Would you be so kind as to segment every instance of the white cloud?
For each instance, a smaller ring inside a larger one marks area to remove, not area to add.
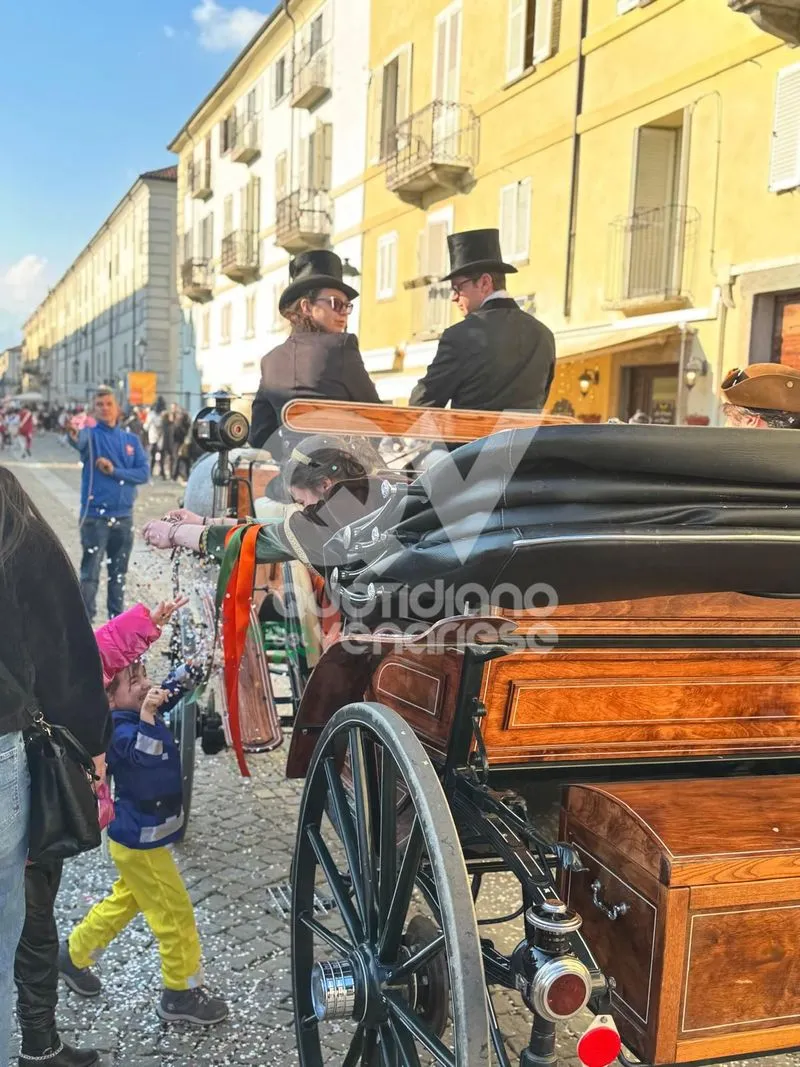
[[[16,342],[22,323],[47,294],[49,283],[47,259],[31,253],[24,256],[16,262],[6,267],[0,265],[0,348]]]
[[[27,304],[41,292],[43,285],[46,292],[46,285],[44,277],[47,264],[47,260],[34,254],[27,254],[18,261],[7,268],[0,278],[0,301],[3,307],[9,303],[18,304]]]
[[[192,10],[192,18],[199,31],[199,43],[204,49],[214,52],[240,49],[253,37],[266,18],[265,14],[251,8],[240,6],[229,9],[223,7],[214,0],[201,0],[200,4]]]
[[[168,25],[164,25],[163,28],[164,35],[169,39],[174,38],[176,32],[173,26]]]

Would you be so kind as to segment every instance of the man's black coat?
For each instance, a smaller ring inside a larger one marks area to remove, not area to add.
[[[536,318],[522,311],[513,299],[501,297],[488,301],[478,310],[444,331],[439,342],[437,352],[425,375],[414,388],[410,400],[412,406],[444,407],[450,402],[452,408],[486,410],[539,410],[543,408],[553,379],[555,360],[555,344],[552,332]]]
[[[358,403],[380,403],[378,393],[363,364],[356,336],[346,333],[297,332],[262,358],[261,366],[261,383],[253,403],[250,442],[254,447],[269,447],[270,440],[279,428],[282,408],[289,401],[295,399],[321,399],[347,401]]]

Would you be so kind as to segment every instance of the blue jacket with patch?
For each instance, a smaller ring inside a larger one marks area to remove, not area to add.
[[[179,749],[161,714],[156,716],[154,724],[142,721],[137,710],[115,710],[112,715],[113,731],[111,743],[107,753],[107,766],[115,784],[115,816],[108,828],[109,838],[130,849],[150,849],[165,846],[179,838],[184,819],[182,801],[182,773]],[[187,689],[195,687],[202,674],[202,669],[183,666],[171,673],[161,686],[172,694],[160,711],[166,712],[177,704]]]
[[[69,441],[80,453],[83,464],[81,492],[81,517],[104,518],[126,518],[132,516],[137,486],[147,482],[150,474],[148,461],[139,438],[133,433],[118,426],[111,427],[99,422],[95,427],[81,429],[76,441]],[[109,476],[96,468],[96,460],[101,457],[109,459],[114,465],[114,472]]]

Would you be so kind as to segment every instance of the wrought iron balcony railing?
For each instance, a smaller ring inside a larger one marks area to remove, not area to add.
[[[381,153],[385,159],[387,187],[405,200],[416,202],[427,192],[437,187],[449,192],[457,188],[476,166],[479,143],[479,120],[469,106],[445,101],[435,101],[386,132],[382,138]]]
[[[332,90],[332,57],[330,45],[323,45],[312,53],[308,44],[295,59],[295,70],[292,85],[292,97],[291,102],[293,107],[308,109],[312,108]]]
[[[613,220],[610,226],[605,293],[606,307],[622,309],[631,306],[662,306],[666,304],[683,305],[691,300],[695,250],[700,216],[696,209],[682,205],[668,205]]]
[[[252,231],[240,229],[234,231],[223,237],[221,252],[221,272],[233,280],[241,282],[251,280],[258,275],[259,265],[259,243],[257,235]]]
[[[306,188],[296,190],[276,202],[276,243],[288,252],[292,254],[326,245],[332,230],[332,208],[330,195],[325,191]]]
[[[452,296],[450,284],[434,279],[420,285],[415,285],[412,290],[412,334],[415,340],[422,340],[436,338],[451,324],[452,306]]]
[[[183,293],[188,298],[197,302],[206,302],[212,299],[214,282],[214,273],[207,259],[190,259],[183,262],[181,272]]]
[[[190,160],[188,168],[188,183],[190,196],[195,199],[206,200],[213,194],[211,171],[211,157],[199,160]]]
[[[233,142],[231,150],[231,160],[234,162],[249,163],[256,159],[261,153],[261,127],[260,120],[256,115],[246,119],[240,117],[236,122],[233,137]]]

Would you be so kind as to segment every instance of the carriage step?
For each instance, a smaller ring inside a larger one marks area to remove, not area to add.
[[[277,885],[268,887],[266,891],[267,901],[267,908],[275,917],[287,922],[291,913],[291,883],[282,883]],[[330,898],[322,897],[315,892],[313,909],[315,916],[324,916],[335,909],[335,902]]]

